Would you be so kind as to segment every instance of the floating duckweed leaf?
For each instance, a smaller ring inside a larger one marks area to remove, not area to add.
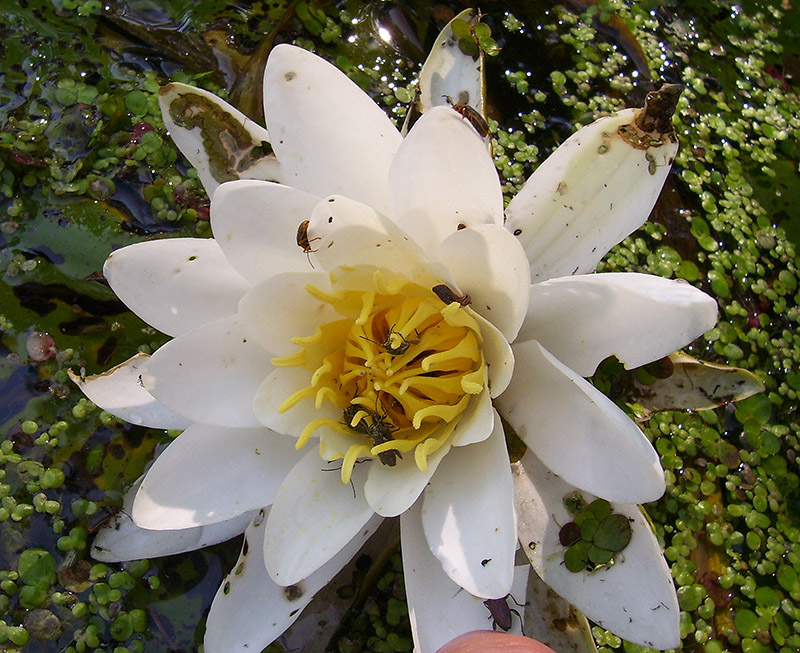
[[[564,525],[559,532],[559,542],[568,548],[564,555],[564,564],[571,572],[594,571],[601,567],[613,564],[615,554],[625,549],[629,543],[632,535],[631,523],[625,515],[613,513],[611,505],[607,500],[598,498],[587,505],[579,491],[566,495],[563,499],[564,505],[575,517],[574,521]]]
[[[594,535],[592,540],[595,545],[610,552],[615,553],[622,551],[629,544],[632,534],[630,523],[624,515],[618,513],[609,515],[604,519],[600,523]]]
[[[580,540],[582,536],[581,527],[573,521],[562,526],[559,532],[559,540],[562,545],[568,547]]]
[[[782,588],[789,592],[795,592],[800,591],[800,578],[794,568],[788,565],[781,565],[778,569],[776,574],[778,582]]]
[[[120,642],[125,641],[133,635],[134,629],[133,622],[129,614],[123,612],[116,617],[110,626],[110,633],[113,639]]]
[[[54,613],[49,610],[43,609],[33,609],[25,618],[24,624],[25,628],[33,639],[40,642],[55,640],[61,634],[61,620]]]
[[[601,548],[594,543],[590,548],[588,554],[588,561],[596,565],[608,565],[612,560],[614,555],[613,551],[608,550]]]
[[[570,547],[564,554],[564,562],[567,569],[572,572],[577,573],[584,571],[588,565],[589,559],[589,551],[592,545],[588,542],[580,541]]]
[[[143,91],[135,90],[129,93],[125,98],[125,108],[135,116],[144,116],[147,112],[147,107],[148,97]]]
[[[583,519],[580,523],[580,538],[587,541],[592,541],[600,525],[599,520],[588,517],[590,518]],[[578,523],[576,517],[576,524]]]
[[[603,520],[613,512],[610,503],[604,499],[595,499],[586,507],[586,512],[597,520]]]
[[[738,421],[743,425],[752,422],[758,426],[765,424],[769,421],[772,411],[772,405],[768,398],[764,395],[755,395],[737,403],[735,414]]]
[[[583,497],[580,492],[575,492],[564,496],[563,502],[568,511],[577,516],[585,509],[586,505],[585,499]]]
[[[20,556],[18,566],[18,570],[20,578],[25,584],[36,587],[46,589],[52,585],[56,578],[56,562],[50,553],[42,549],[35,548],[31,548],[24,551]]]

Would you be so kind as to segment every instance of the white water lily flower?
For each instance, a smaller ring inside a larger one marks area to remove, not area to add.
[[[695,339],[716,322],[716,303],[691,285],[641,274],[587,274],[551,279],[550,269],[591,269],[608,248],[644,221],[664,179],[648,171],[648,160],[663,144],[620,139],[608,130],[596,157],[620,145],[636,154],[644,190],[621,211],[619,225],[603,191],[594,204],[575,196],[583,175],[588,195],[603,166],[576,171],[546,201],[574,203],[585,220],[558,226],[542,267],[525,253],[537,249],[528,232],[553,230],[534,188],[556,173],[545,163],[511,205],[506,225],[500,183],[483,139],[454,109],[442,106],[429,109],[403,139],[388,117],[340,71],[314,55],[286,44],[275,47],[265,70],[265,114],[274,156],[262,167],[270,180],[242,179],[221,184],[212,194],[212,240],[178,239],[144,242],[112,253],[104,274],[121,299],[152,326],[175,338],[148,358],[140,355],[105,374],[79,381],[88,397],[120,418],[151,427],[186,428],[146,472],[128,510],[112,531],[136,538],[142,557],[191,549],[233,536],[252,515],[240,563],[217,593],[208,620],[205,651],[258,650],[280,636],[316,592],[348,561],[382,517],[400,515],[407,588],[417,650],[428,653],[460,633],[488,626],[482,600],[505,597],[512,589],[517,532],[513,482],[501,414],[550,471],[587,493],[627,505],[658,499],[665,481],[656,454],[642,432],[616,405],[585,380],[612,353],[631,368],[659,358]],[[107,560],[136,557],[125,537],[107,531],[96,541],[94,556]],[[448,599],[477,601],[479,608],[453,609],[443,621]],[[576,576],[558,588],[568,600],[581,588]],[[587,144],[585,130],[572,138]]]

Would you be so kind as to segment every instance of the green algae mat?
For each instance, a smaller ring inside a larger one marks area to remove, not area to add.
[[[401,125],[414,95],[414,79],[441,26],[463,7],[456,3],[340,2],[226,2],[31,0],[0,5],[0,627],[0,651],[192,651],[201,647],[206,613],[219,584],[236,562],[242,538],[189,553],[122,564],[99,564],[88,555],[94,534],[120,510],[124,493],[176,434],[120,422],[86,400],[67,374],[95,374],[163,344],[167,338],[131,314],[102,280],[103,260],[119,247],[157,236],[209,236],[209,202],[197,173],[178,152],[165,130],[158,103],[158,88],[172,80],[196,85],[227,99],[251,118],[261,122],[260,77],[272,45],[293,42],[337,64]],[[485,2],[481,21],[492,29],[486,40],[486,108],[496,166],[510,198],[541,161],[580,126],[623,106],[638,106],[661,81],[685,86],[673,123],[682,145],[650,221],[602,259],[599,271],[646,272],[695,284],[718,300],[719,324],[684,351],[703,362],[750,370],[765,389],[735,404],[712,398],[700,410],[654,410],[644,399],[662,371],[648,367],[630,375],[611,359],[591,381],[634,416],[659,453],[668,481],[664,498],[645,507],[672,571],[681,609],[682,651],[790,652],[800,649],[800,483],[797,400],[800,389],[797,247],[800,242],[800,9],[790,1],[571,1]],[[329,614],[329,620],[303,619],[267,650],[408,651],[412,648],[396,529],[389,525],[308,609]],[[600,651],[647,651],[593,625],[592,634]]]

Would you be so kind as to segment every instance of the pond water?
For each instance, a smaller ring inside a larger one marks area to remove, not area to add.
[[[459,3],[383,2],[285,2],[29,0],[0,7],[0,417],[0,649],[34,651],[192,651],[200,645],[210,599],[238,556],[241,539],[192,553],[130,564],[97,565],[88,554],[93,535],[121,505],[123,493],[175,434],[125,424],[93,407],[70,381],[66,370],[95,374],[167,340],[128,311],[99,275],[111,250],[155,236],[209,236],[208,201],[199,180],[165,133],[157,101],[159,87],[171,80],[195,84],[225,97],[255,120],[262,120],[259,79],[272,44],[293,42],[335,62],[400,122],[413,93],[411,82],[441,26],[463,7]],[[564,2],[486,2],[482,8],[499,50],[487,59],[487,106],[497,167],[509,197],[552,150],[581,125],[622,106],[638,106],[660,80],[686,86],[675,120],[682,147],[650,221],[605,257],[600,271],[638,271],[687,280],[715,296],[720,306],[719,325],[687,349],[696,358],[753,371],[766,391],[736,404],[692,412],[660,412],[641,424],[667,469],[668,493],[646,509],[666,550],[680,598],[683,649],[694,651],[794,651],[800,648],[800,486],[797,397],[800,386],[800,348],[796,246],[800,240],[800,100],[800,12],[787,0],[730,2],[571,0]],[[400,651],[411,650],[396,526],[389,525],[311,606],[309,614],[269,650]],[[629,377],[610,364],[593,381],[620,403],[633,403]],[[639,650],[601,629],[592,628],[600,650]]]

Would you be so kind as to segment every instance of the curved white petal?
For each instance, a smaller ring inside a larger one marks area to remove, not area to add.
[[[531,287],[528,313],[517,341],[535,339],[563,363],[583,376],[591,376],[601,361],[613,353],[629,368],[638,367],[669,354],[690,342],[715,325],[717,316],[717,305],[713,298],[688,283],[645,274],[631,273],[604,273],[552,279]]]
[[[439,33],[419,74],[420,104],[424,113],[430,107],[446,104],[445,96],[449,96],[453,102],[468,104],[480,113],[483,109],[483,91],[484,81],[482,57],[473,58],[460,50],[460,39],[453,34],[452,25],[453,20],[460,20],[474,25],[477,21],[477,11],[467,8],[451,20]]]
[[[401,515],[401,546],[403,558],[403,570],[415,651],[422,652],[435,651],[455,637],[470,631],[492,627],[491,614],[481,598],[475,597],[452,581],[443,571],[441,565],[428,548],[421,521],[421,501],[417,503]],[[525,591],[530,565],[515,567],[511,594],[521,603],[525,602]],[[512,628],[510,632],[521,634],[522,621],[512,614]],[[525,612],[521,609],[512,606],[521,615]]]
[[[236,429],[194,424],[177,437],[155,461],[146,474],[134,502],[132,516],[136,524],[144,528],[168,530],[189,528],[228,520],[238,515],[272,503],[285,476],[301,457],[294,447],[295,440],[264,428],[252,429]]]
[[[452,445],[458,447],[472,444],[483,441],[490,436],[495,426],[496,414],[492,407],[491,397],[489,391],[483,391],[472,399],[463,414],[453,433]]]
[[[515,365],[513,349],[504,336],[496,327],[478,314],[472,314],[480,325],[483,341],[481,347],[488,365],[488,377],[491,398],[496,398],[506,389],[514,373]]]
[[[315,572],[295,585],[284,587],[276,584],[269,576],[261,553],[264,549],[265,519],[262,512],[250,525],[245,533],[246,542],[235,568],[222,583],[212,603],[206,626],[204,649],[207,653],[251,653],[261,650],[276,639],[295,621],[317,592],[328,584],[360,549],[382,520],[375,516],[332,558]]]
[[[413,504],[424,490],[445,455],[450,451],[451,443],[447,441],[441,448],[427,457],[427,471],[422,473],[417,466],[412,452],[405,454],[403,458],[396,461],[396,465],[391,467],[376,462],[370,465],[369,473],[364,488],[367,501],[375,512],[386,517],[393,517],[401,514]]]
[[[590,619],[622,638],[637,644],[663,650],[680,646],[679,607],[670,571],[655,537],[637,505],[612,504],[613,512],[626,515],[631,523],[633,534],[627,547],[615,556],[614,565],[589,572],[571,572],[563,564],[565,547],[559,543],[560,526],[572,521],[573,516],[564,506],[563,497],[576,491],[574,487],[549,471],[529,450],[514,469],[514,481],[518,504],[520,541],[538,575],[561,596],[572,603]],[[595,497],[586,492],[584,499],[590,503]]]
[[[264,75],[265,115],[274,150],[281,164],[283,183],[320,196],[341,194],[370,205],[380,211],[385,211],[388,173],[392,159],[402,139],[387,115],[353,82],[342,72],[314,54],[293,46],[282,44],[275,47],[270,54]]]
[[[500,412],[525,442],[550,469],[575,486],[611,501],[626,503],[642,503],[658,499],[665,490],[664,474],[657,454],[643,433],[629,417],[609,399],[587,381],[563,365],[534,340],[514,345],[516,360],[515,375],[509,387],[495,403]]]
[[[389,182],[389,217],[429,253],[435,254],[441,242],[461,226],[473,227],[483,224],[503,225],[503,207],[501,190],[496,169],[482,139],[470,124],[451,107],[433,107],[422,116],[404,140],[392,164]]]
[[[312,264],[301,246],[297,245],[297,232],[302,222],[309,219],[313,209],[319,201],[318,197],[284,185],[260,181],[242,180],[223,184],[213,195],[211,205],[211,225],[216,240],[233,267],[252,283],[256,284],[277,274],[285,272],[313,272]]]
[[[249,337],[237,316],[231,316],[205,325],[168,342],[153,354],[142,377],[145,388],[161,403],[174,412],[196,422],[237,428],[261,426],[253,412],[252,403],[258,387],[272,369],[269,353]]]
[[[104,265],[104,275],[112,289],[129,308],[150,325],[169,335],[180,335],[208,322],[236,312],[239,300],[249,288],[248,282],[231,267],[214,239],[179,238],[147,241],[128,246],[111,253]]]
[[[130,516],[134,499],[142,480],[140,477],[126,493],[122,509],[100,528],[93,541],[91,555],[94,559],[104,562],[114,562],[167,556],[198,549],[228,540],[242,533],[253,518],[254,511],[243,513],[227,521],[182,530],[152,530],[141,528],[134,523]]]
[[[268,279],[250,290],[242,299],[239,306],[239,314],[251,337],[263,346],[273,356],[284,356],[298,352],[298,346],[292,342],[292,338],[312,335],[318,326],[341,318],[330,305],[322,302],[310,295],[305,288],[310,285],[324,292],[330,292],[329,274],[311,272],[279,274]]]
[[[150,355],[139,353],[126,361],[103,373],[83,378],[69,370],[69,377],[92,402],[102,409],[123,420],[140,426],[163,429],[183,429],[190,425],[190,421],[169,411],[163,406],[145,389],[141,377]]]
[[[362,265],[372,265],[404,272],[412,279],[432,267],[421,248],[405,233],[393,223],[374,209],[364,204],[342,196],[330,196],[319,202],[312,214],[308,228],[308,234],[315,250],[314,257],[324,269],[334,273],[338,268]]]
[[[645,222],[661,190],[678,147],[676,141],[666,137],[652,141],[665,143],[659,147],[635,146],[618,134],[619,127],[631,127],[640,109],[626,109],[585,126],[569,138],[538,167],[506,209],[506,228],[521,240],[530,261],[533,281],[593,271],[606,252]]]
[[[437,256],[451,271],[462,292],[468,292],[472,299],[471,308],[480,314],[500,330],[509,342],[515,339],[525,317],[528,306],[530,281],[530,267],[525,252],[517,239],[501,225],[487,224],[459,230],[447,236],[441,244]]]
[[[425,492],[422,509],[422,521],[425,535],[432,553],[441,562],[444,572],[456,583],[475,596],[490,598],[505,596],[510,590],[513,578],[514,559],[517,546],[516,513],[514,507],[513,486],[503,429],[498,416],[493,433],[483,441],[469,446],[454,448],[442,462]]]
[[[316,451],[312,448],[288,474],[274,502],[267,521],[264,549],[264,556],[270,577],[277,583],[285,585],[295,584],[315,572],[341,550],[368,522],[375,512],[367,505],[362,488],[367,471],[357,464],[353,471],[353,486],[342,483],[340,475],[332,472]]]
[[[342,419],[342,410],[327,401],[322,403],[319,409],[315,408],[314,397],[303,399],[290,409],[282,413],[278,409],[284,401],[293,394],[310,386],[312,373],[302,367],[280,367],[274,369],[264,380],[257,390],[253,402],[253,411],[260,423],[277,432],[297,437],[309,422],[317,418]]]
[[[252,156],[253,147],[261,149],[270,139],[268,132],[237,109],[215,95],[203,89],[180,83],[174,82],[160,88],[159,101],[164,122],[173,140],[184,155],[195,168],[209,197],[220,183],[238,178],[247,178],[279,179],[280,167],[274,155]]]

